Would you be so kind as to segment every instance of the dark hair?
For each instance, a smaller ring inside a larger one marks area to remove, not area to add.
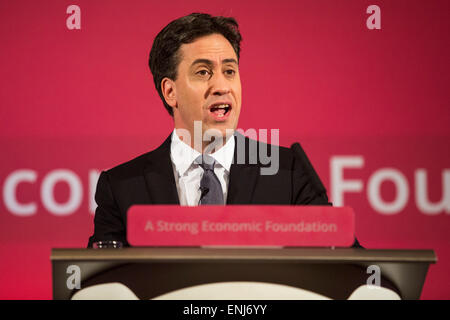
[[[180,62],[178,51],[182,44],[186,44],[194,42],[197,38],[212,34],[221,34],[230,42],[236,54],[239,62],[241,36],[238,28],[238,24],[234,18],[218,16],[214,17],[208,14],[198,13],[193,13],[189,15],[182,17],[171,22],[158,33],[153,43],[149,58],[149,66],[152,73],[156,89],[162,100],[165,107],[171,116],[173,116],[172,108],[167,104],[162,93],[161,86],[162,79],[166,77],[173,80],[177,79],[177,69]]]

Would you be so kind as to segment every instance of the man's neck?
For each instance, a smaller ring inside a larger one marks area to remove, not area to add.
[[[188,133],[188,131],[180,130],[175,127],[175,132],[180,140],[191,148],[201,153],[207,153],[211,154],[215,152],[224,146],[232,135],[218,137],[210,137],[210,140],[206,140],[200,139],[203,141],[195,141],[196,137],[194,134]],[[204,135],[202,132],[202,138]]]

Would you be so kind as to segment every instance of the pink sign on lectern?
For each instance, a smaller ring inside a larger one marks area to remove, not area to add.
[[[206,205],[193,207],[173,205],[135,205],[128,210],[127,233],[128,242],[133,246],[270,246],[349,247],[354,243],[354,210],[348,207],[312,206],[237,205],[217,206]]]

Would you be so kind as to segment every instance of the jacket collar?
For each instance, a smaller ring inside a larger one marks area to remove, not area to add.
[[[233,163],[230,169],[230,174],[227,199],[227,204],[250,204],[252,201],[253,195],[260,172],[260,166],[257,164],[251,164],[250,150],[254,150],[249,147],[250,141],[256,142],[248,138],[236,131],[235,134],[235,149]]]
[[[163,144],[153,151],[148,154],[147,159],[147,163],[144,169],[144,174],[148,191],[150,196],[151,204],[179,204],[178,194],[170,157],[170,150],[171,136],[169,135],[163,143]]]

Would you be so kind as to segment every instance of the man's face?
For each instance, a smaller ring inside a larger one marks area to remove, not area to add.
[[[177,79],[173,85],[173,98],[172,103],[167,102],[173,107],[175,128],[182,128],[188,130],[194,138],[194,121],[202,121],[203,132],[209,129],[218,129],[224,137],[227,129],[236,129],[241,107],[241,84],[236,53],[228,40],[218,33],[199,38],[190,44],[184,44],[180,47],[179,52],[181,58],[178,68]]]

